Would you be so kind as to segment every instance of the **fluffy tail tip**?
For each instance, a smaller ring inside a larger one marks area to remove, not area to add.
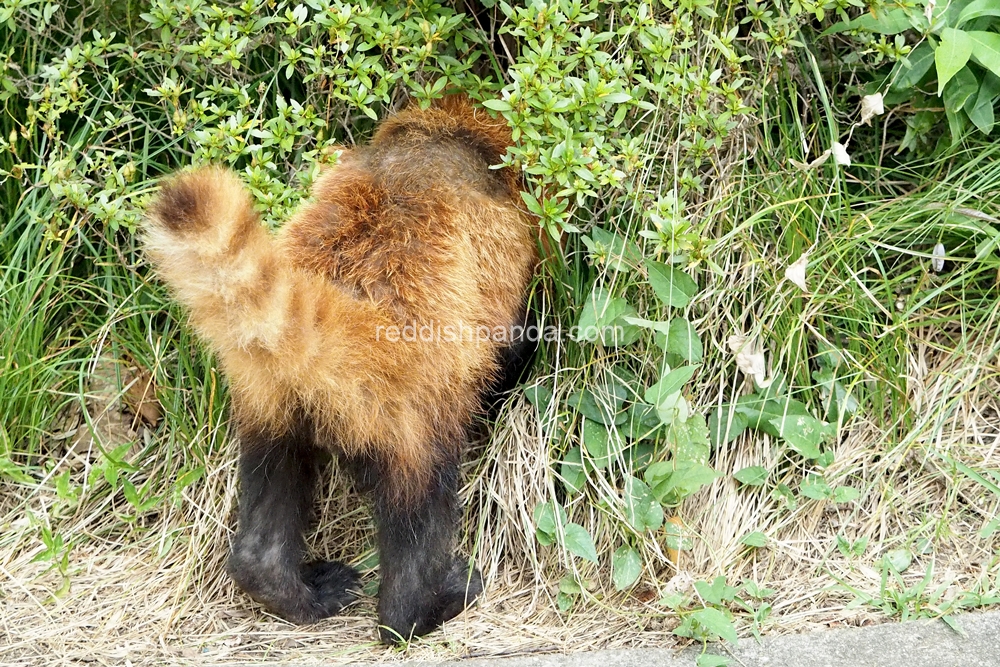
[[[256,222],[249,197],[237,176],[230,170],[215,166],[208,166],[185,171],[168,179],[162,186],[158,195],[147,210],[148,224],[173,234],[194,235],[207,232],[214,225],[227,222],[243,222],[248,218]]]

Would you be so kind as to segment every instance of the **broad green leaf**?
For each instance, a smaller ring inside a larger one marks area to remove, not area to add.
[[[980,87],[975,75],[969,67],[963,67],[945,87],[943,97],[944,104],[947,111],[957,114],[963,109],[968,101],[976,96]]]
[[[800,485],[800,492],[807,497],[818,500],[826,499],[831,497],[833,493],[831,488],[821,475],[811,474],[804,479]]]
[[[596,226],[591,231],[590,236],[584,236],[583,240],[592,257],[605,264],[614,271],[622,271],[638,267],[642,260],[642,253],[636,245],[620,234],[608,231]]]
[[[955,27],[961,27],[964,23],[983,16],[1000,16],[1000,4],[995,0],[975,0],[963,8],[955,22]]]
[[[567,518],[566,513],[562,506],[552,502],[540,503],[535,507],[534,515],[536,528],[536,538],[542,546],[548,546],[554,543],[558,530],[558,526],[566,524]]]
[[[691,616],[705,629],[715,635],[733,644],[738,644],[738,637],[734,627],[728,617],[721,611],[715,608],[707,607],[692,613]]]
[[[582,592],[582,588],[572,575],[566,575],[559,581],[559,591],[568,595],[578,595]]]
[[[673,449],[673,460],[677,463],[695,463],[707,466],[711,448],[709,441],[708,427],[703,417],[698,414],[692,414],[684,422],[676,421],[671,424],[667,431],[667,439]]]
[[[972,60],[996,75],[1000,77],[1000,34],[990,32],[978,31],[970,31],[965,33],[973,44]]]
[[[942,34],[942,39],[934,54],[938,80],[937,92],[940,97],[946,85],[952,77],[965,67],[973,51],[973,43],[965,32],[951,28],[945,28]]]
[[[767,537],[761,532],[755,531],[748,534],[741,539],[740,542],[745,545],[757,548],[762,548],[766,546],[767,542]]]
[[[664,543],[667,548],[677,551],[683,551],[693,549],[694,543],[687,528],[676,518],[666,521],[664,527]]]
[[[909,89],[919,84],[935,62],[935,50],[926,40],[916,47],[906,58],[910,66],[906,67],[901,60],[897,65],[891,78],[893,82],[892,89],[896,91]]]
[[[609,431],[609,429],[599,423],[585,419],[583,426],[583,441],[584,447],[595,469],[600,470],[604,469],[614,460],[618,459],[624,450],[625,444],[618,433]]]
[[[912,554],[908,548],[899,548],[890,551],[885,554],[883,562],[890,566],[898,573],[902,573],[909,568],[912,562]]]
[[[730,442],[739,436],[747,427],[749,422],[745,415],[736,411],[732,406],[723,406],[713,411],[708,420],[709,431],[712,444],[717,447]]]
[[[675,504],[716,479],[720,474],[704,464],[688,463],[661,462],[650,465],[644,474],[644,478],[656,499],[662,503]]]
[[[598,341],[607,346],[619,346],[631,344],[642,334],[638,328],[623,319],[637,316],[635,309],[620,297],[613,297],[608,290],[595,285],[582,310],[578,321],[574,339],[581,342],[593,342]]]
[[[559,474],[568,495],[574,495],[584,488],[586,481],[586,475],[583,467],[581,447],[574,447],[568,450],[561,463]]]
[[[627,589],[637,581],[642,571],[642,565],[639,553],[632,546],[624,546],[616,550],[612,558],[612,579],[616,589],[620,591]]]
[[[876,17],[866,12],[851,21],[838,23],[825,30],[823,36],[854,30],[861,30],[886,35],[895,35],[913,28],[912,24],[904,9],[892,9]]]
[[[704,581],[698,581],[693,584],[699,595],[704,601],[717,605],[721,605],[733,601],[738,592],[737,588],[727,585],[725,577],[720,575],[714,578],[711,583]]]
[[[976,102],[969,113],[970,119],[982,133],[989,135],[995,123],[994,106],[997,98],[1000,93],[1000,78],[988,71],[984,77],[976,98]]]
[[[686,273],[674,267],[648,259],[645,263],[648,270],[648,280],[658,298],[666,305],[675,308],[682,308],[687,305],[698,291],[697,283]]]
[[[637,401],[632,404],[627,412],[627,418],[620,431],[628,438],[634,441],[652,437],[660,430],[661,423],[655,406]]]
[[[662,525],[663,513],[662,508],[653,496],[648,486],[640,480],[631,476],[626,479],[624,486],[623,498],[625,505],[626,520],[636,531],[656,530]]]
[[[547,386],[539,384],[536,384],[524,387],[523,391],[528,401],[541,413],[545,413],[552,397],[552,392]]]
[[[603,392],[599,398],[592,390],[585,389],[567,396],[566,402],[567,406],[575,409],[586,418],[605,425],[620,424],[624,423],[627,418],[626,413],[620,411],[621,401],[617,396]]]
[[[819,446],[824,434],[824,423],[808,415],[790,415],[772,418],[769,423],[777,429],[779,435],[804,457],[811,459],[819,458],[820,454]]]
[[[589,456],[595,460],[595,466],[599,469],[607,466],[609,433],[606,427],[592,420],[585,419],[582,430],[584,446]],[[603,462],[598,465],[598,461]]]
[[[844,503],[859,499],[861,495],[860,491],[852,487],[846,486],[841,486],[834,489],[833,498],[834,502],[839,503]]]
[[[683,423],[690,417],[690,407],[688,402],[679,390],[663,397],[656,406],[657,414],[661,422],[665,425],[669,425],[677,423]]]
[[[770,422],[773,418],[789,415],[809,415],[808,408],[801,402],[788,398],[777,399],[764,397],[758,394],[752,394],[738,398],[735,408],[737,412],[744,415],[747,419],[749,428],[757,429],[776,437],[780,435],[778,428]]]
[[[692,324],[684,318],[674,318],[669,322],[665,339],[665,345],[659,345],[667,352],[676,354],[688,362],[695,364],[699,363],[703,357],[703,346],[700,337]]]
[[[707,653],[700,653],[696,659],[696,667],[725,667],[731,663],[730,658],[723,656]]]
[[[575,555],[591,562],[597,563],[598,559],[594,543],[592,538],[585,528],[575,523],[570,523],[565,526],[564,531],[565,545],[566,549]]]
[[[648,403],[658,406],[669,396],[679,391],[693,376],[699,367],[697,366],[682,366],[682,367],[672,370],[663,375],[659,381],[646,390],[644,396],[644,400]]]
[[[743,484],[751,486],[761,486],[766,482],[768,475],[767,469],[762,466],[752,466],[741,469],[734,474],[734,478]]]
[[[35,481],[21,469],[22,468],[5,456],[0,454],[0,477],[6,477],[20,484],[31,484]]]

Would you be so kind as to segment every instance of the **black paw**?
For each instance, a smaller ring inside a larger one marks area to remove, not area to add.
[[[470,571],[468,560],[455,556],[452,565],[446,576],[439,599],[438,616],[438,625],[453,618],[474,603],[483,590],[484,584],[482,576],[478,568],[473,567]]]
[[[379,632],[381,642],[392,645],[431,632],[473,604],[483,590],[483,579],[477,567],[470,570],[467,559],[455,556],[452,561],[433,597],[422,595],[419,590],[407,595],[388,598],[383,591],[379,604],[380,624]]]
[[[318,607],[318,617],[322,618],[334,615],[338,613],[355,599],[361,590],[360,576],[354,569],[342,563],[333,561],[319,561],[303,565],[302,570],[302,579],[314,596],[315,603]]]

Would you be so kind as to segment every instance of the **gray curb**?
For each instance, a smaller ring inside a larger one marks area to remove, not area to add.
[[[721,649],[712,645],[710,652],[729,656],[731,667],[1000,667],[1000,611],[966,614],[955,617],[966,636],[958,634],[941,621],[917,621],[768,638],[759,645],[751,639],[742,639],[737,648]],[[699,651],[689,649],[681,652],[668,649],[637,649],[633,650],[611,650],[565,655],[535,655],[523,657],[467,660],[435,663],[409,663],[414,667],[694,667]]]

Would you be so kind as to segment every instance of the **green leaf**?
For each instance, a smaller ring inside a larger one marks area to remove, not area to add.
[[[954,25],[958,27],[971,20],[985,16],[1000,16],[1000,4],[995,0],[975,0],[962,9]]]
[[[655,497],[660,503],[676,504],[699,489],[715,480],[720,475],[708,466],[696,463],[687,463],[661,462],[650,465],[644,473],[644,479]]]
[[[708,427],[702,415],[694,414],[683,422],[677,421],[673,422],[667,431],[667,440],[673,448],[674,463],[696,463],[707,466],[711,449],[708,434]]]
[[[904,9],[894,9],[884,13],[877,17],[865,12],[852,21],[837,23],[823,32],[823,36],[854,30],[866,31],[886,35],[895,35],[913,28],[912,24]]]
[[[642,402],[637,401],[632,404],[627,412],[627,419],[620,431],[633,441],[649,438],[656,435],[661,427],[661,423],[655,406]]]
[[[1000,93],[1000,78],[988,71],[984,77],[977,95],[976,101],[968,115],[977,128],[985,135],[989,135],[995,123],[994,106],[997,98]]]
[[[833,498],[834,502],[839,503],[844,503],[851,502],[860,498],[861,494],[858,490],[852,487],[842,486],[834,489]]]
[[[897,91],[909,89],[919,84],[935,62],[935,50],[926,40],[916,47],[906,58],[910,66],[906,67],[901,60],[897,65],[891,78],[893,82],[892,90]]]
[[[952,77],[965,67],[973,51],[973,43],[969,38],[968,34],[963,31],[952,28],[945,28],[942,33],[942,39],[934,54],[938,80],[938,88],[937,93],[940,97],[945,86]]]
[[[545,413],[553,395],[552,392],[547,386],[539,384],[535,384],[524,387],[523,391],[528,401],[541,413]]]
[[[612,579],[616,590],[622,591],[633,585],[638,579],[642,571],[642,563],[639,553],[632,546],[624,546],[616,550],[612,558]]]
[[[1000,34],[990,32],[976,31],[970,31],[965,33],[973,44],[972,60],[990,71],[995,75],[1000,76]]]
[[[575,523],[568,523],[564,529],[565,546],[572,554],[597,564],[598,559],[593,540],[585,528]]]
[[[807,415],[791,414],[783,417],[775,417],[770,420],[771,425],[775,427],[781,437],[803,456],[810,459],[817,459],[821,454],[819,446],[824,434],[824,423],[819,420]]]
[[[33,484],[32,478],[23,471],[22,468],[5,456],[0,454],[0,477],[6,477],[20,484]]]
[[[599,227],[593,227],[589,237],[585,235],[582,239],[590,252],[591,256],[601,260],[613,271],[624,271],[638,266],[642,261],[642,253],[636,245],[621,234],[611,232]]]
[[[724,667],[730,664],[730,659],[726,657],[707,653],[700,653],[696,659],[696,667]]]
[[[832,497],[833,493],[831,488],[821,475],[811,474],[804,479],[800,485],[800,492],[807,497],[818,500],[826,499]]]
[[[769,472],[762,466],[752,466],[741,469],[734,474],[734,478],[743,484],[751,486],[761,486],[766,482]]]
[[[482,105],[487,108],[495,111],[502,112],[512,111],[512,107],[508,101],[499,99],[490,99],[482,101]]]
[[[668,323],[665,340],[665,344],[660,347],[670,353],[676,354],[689,363],[697,364],[702,360],[704,352],[702,342],[697,332],[692,324],[684,318],[674,318]]]
[[[612,296],[608,290],[595,285],[581,312],[574,338],[581,342],[591,342],[598,341],[607,346],[619,346],[631,344],[642,334],[639,328],[628,322],[625,318],[634,318],[637,314],[634,308],[624,299]]]
[[[883,562],[890,567],[896,572],[901,574],[908,569],[912,562],[912,554],[908,548],[899,548],[887,552],[883,558]]]
[[[767,542],[767,537],[761,532],[755,531],[748,534],[741,539],[740,542],[745,545],[757,548],[762,548],[766,546]]]
[[[737,411],[731,406],[723,406],[713,411],[708,420],[708,425],[712,444],[717,447],[730,442],[737,438],[749,426],[748,418],[743,414]]]
[[[536,538],[542,546],[548,546],[554,543],[557,535],[559,525],[565,525],[567,518],[566,512],[559,504],[552,502],[540,503],[536,505],[534,514],[536,529]]]
[[[694,586],[700,597],[705,601],[720,606],[726,603],[731,602],[735,599],[738,589],[727,584],[725,576],[717,576],[711,582],[699,581],[695,582]]]
[[[564,487],[568,495],[574,495],[583,489],[586,483],[586,476],[583,465],[582,458],[582,453],[580,447],[574,447],[568,450],[561,463],[559,476],[561,477]]]
[[[616,395],[604,391],[599,398],[592,390],[585,389],[567,396],[566,402],[567,406],[575,409],[586,418],[608,426],[615,424],[623,424],[627,418],[627,413],[619,411],[623,401]]]
[[[636,531],[643,532],[647,530],[657,530],[663,523],[663,512],[662,508],[653,496],[651,491],[647,485],[637,478],[629,476],[625,481],[623,493],[623,498],[625,505],[626,520]]]
[[[595,469],[600,470],[604,469],[614,460],[619,459],[624,450],[625,446],[617,432],[612,433],[604,426],[596,422],[584,419],[583,428],[583,439],[584,447]]]
[[[674,267],[648,259],[645,263],[648,271],[648,280],[658,298],[666,305],[675,308],[684,308],[698,291],[697,283],[686,273]]]
[[[644,396],[644,400],[648,403],[658,406],[668,397],[677,392],[691,379],[699,367],[697,366],[682,366],[663,375],[659,381],[646,390]]]
[[[722,611],[711,607],[707,607],[698,611],[692,613],[691,615],[701,626],[714,635],[734,644],[738,644],[738,637],[732,623]]]
[[[980,87],[975,75],[969,67],[963,67],[954,77],[944,89],[943,99],[946,110],[956,114],[962,110],[970,99],[977,94]]]

